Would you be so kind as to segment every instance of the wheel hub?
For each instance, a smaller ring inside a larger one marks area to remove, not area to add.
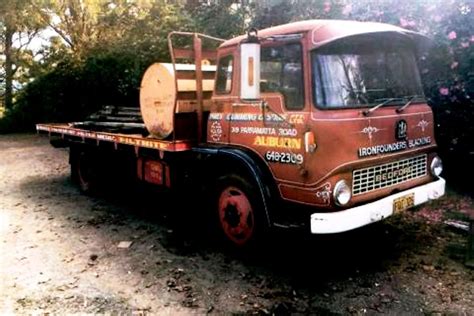
[[[237,227],[239,225],[240,221],[240,214],[237,208],[233,205],[227,205],[227,206],[224,211],[224,220],[233,228]]]
[[[249,240],[250,240],[254,233],[254,222],[253,215],[254,217],[252,206],[246,194],[241,190],[235,187],[229,187],[221,192],[219,200],[219,216],[224,233],[237,245],[243,245]]]

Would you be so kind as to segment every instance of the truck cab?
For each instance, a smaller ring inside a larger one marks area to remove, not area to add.
[[[440,176],[442,164],[436,153],[433,114],[424,96],[416,61],[417,45],[421,39],[418,34],[387,24],[363,22],[328,20],[311,20],[274,27],[232,39],[221,44],[218,50],[216,82],[207,127],[207,142],[218,147],[238,148],[249,155],[269,176],[263,185],[272,187],[279,199],[312,208],[306,219],[312,233],[320,234],[343,232],[375,222],[413,206],[438,198],[444,194],[445,182]],[[238,242],[238,236],[250,228],[246,223],[251,202],[243,190],[223,191],[219,204],[220,218],[226,234]],[[297,217],[296,208],[289,207],[285,218]]]

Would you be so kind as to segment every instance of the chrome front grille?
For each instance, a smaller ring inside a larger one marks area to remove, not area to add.
[[[406,181],[424,176],[427,174],[427,154],[418,156],[384,164],[356,170],[353,171],[353,177],[352,190],[354,195],[370,192],[374,190],[383,188],[398,184]]]

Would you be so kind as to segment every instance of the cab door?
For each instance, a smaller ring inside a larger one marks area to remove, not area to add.
[[[276,179],[282,182],[301,184],[305,182],[303,169],[305,154],[304,136],[308,113],[305,109],[305,102],[303,72],[303,60],[302,45],[298,42],[262,43],[260,59],[260,84],[261,100],[255,101],[240,101],[232,103],[232,113],[229,118],[230,126],[230,143],[244,146],[257,152],[267,163]]]

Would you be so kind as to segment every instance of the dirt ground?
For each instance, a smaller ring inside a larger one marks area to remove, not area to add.
[[[216,240],[209,239],[202,225],[184,212],[200,212],[199,206],[181,211],[179,204],[171,205],[169,196],[151,190],[121,191],[94,197],[82,195],[70,181],[67,149],[53,149],[46,138],[33,135],[0,135],[0,314],[74,313],[107,314],[248,314],[441,314],[474,315],[474,271],[463,266],[467,234],[440,223],[447,216],[456,216],[474,207],[474,201],[469,197],[451,192],[442,200],[353,232],[330,236],[311,236],[299,233],[281,232],[273,236],[266,247],[257,253],[240,255],[224,250]]]

